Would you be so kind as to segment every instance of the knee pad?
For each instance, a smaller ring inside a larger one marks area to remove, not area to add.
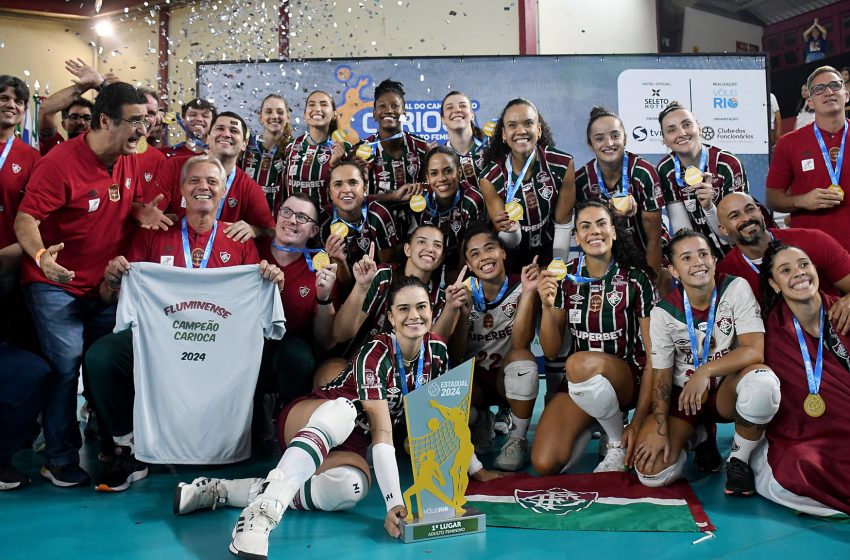
[[[332,468],[322,473],[312,476],[302,487],[292,502],[292,507],[296,509],[332,511],[348,510],[352,508],[367,495],[369,485],[368,478],[364,472],[355,467],[345,465]]]
[[[353,403],[346,398],[341,397],[324,403],[315,410],[310,417],[307,425],[320,429],[328,437],[331,448],[336,447],[346,440],[354,429],[357,412]]]
[[[642,473],[636,468],[637,475],[641,483],[645,486],[654,488],[668,486],[677,480],[682,477],[683,471],[687,455],[682,449],[676,462],[655,475],[646,475]]]
[[[539,381],[537,368],[537,364],[531,360],[520,360],[507,364],[504,368],[504,381],[506,398],[511,399],[525,401],[536,399],[539,387]]]
[[[736,411],[743,419],[757,425],[764,425],[770,422],[779,408],[781,398],[779,378],[768,368],[758,368],[747,373],[739,382],[736,388],[737,397],[736,404]]]
[[[616,393],[609,380],[600,373],[583,382],[582,383],[568,383],[569,393],[576,405],[589,415],[595,418],[606,418],[619,412],[619,404]]]

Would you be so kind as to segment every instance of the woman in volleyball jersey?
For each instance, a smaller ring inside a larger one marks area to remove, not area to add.
[[[485,153],[486,168],[482,172],[479,184],[486,203],[489,216],[507,248],[512,249],[510,270],[518,270],[523,265],[529,263],[534,255],[540,255],[544,262],[550,260],[553,248],[568,251],[571,214],[575,199],[575,176],[572,156],[554,148],[554,141],[550,130],[532,102],[518,97],[508,103],[498,121]]]
[[[244,172],[261,186],[265,194],[270,211],[274,212],[280,202],[280,188],[279,179],[284,166],[283,155],[284,149],[291,140],[292,134],[290,119],[291,110],[283,97],[277,94],[270,94],[263,99],[259,112],[259,120],[263,129],[260,135],[250,137],[245,150],[237,163]]]
[[[623,220],[625,231],[633,238],[635,246],[646,255],[646,261],[658,275],[662,262],[661,240],[664,233],[662,224],[661,211],[664,201],[656,170],[649,162],[625,149],[627,141],[623,123],[617,115],[598,105],[591,110],[586,133],[587,143],[596,157],[579,169],[576,174],[576,195],[579,202],[590,200],[602,200],[610,204],[615,215]]]
[[[746,281],[736,277],[715,277],[716,260],[709,241],[700,233],[684,229],[672,237],[667,247],[669,270],[680,285],[652,308],[650,327],[651,353],[653,376],[651,415],[645,419],[638,435],[633,462],[641,482],[651,487],[666,486],[681,477],[687,456],[685,447],[693,435],[698,424],[709,422],[735,422],[735,429],[732,451],[726,463],[726,494],[748,496],[754,493],[753,473],[749,465],[750,456],[764,436],[764,429],[779,408],[779,378],[763,363],[764,349],[764,329],[758,304]]]
[[[778,411],[766,432],[766,444],[754,451],[751,463],[755,475],[757,492],[770,500],[800,512],[827,517],[847,517],[850,513],[850,487],[845,476],[850,468],[850,454],[845,443],[850,437],[850,339],[835,328],[829,318],[829,311],[838,303],[838,298],[819,291],[818,274],[808,255],[800,249],[775,242],[769,248],[762,263],[762,293],[768,295],[765,304],[765,363],[775,371],[781,382],[782,398]]]
[[[539,337],[545,355],[557,357],[560,353],[566,331],[570,331],[573,348],[565,366],[566,375],[559,389],[547,404],[537,429],[532,454],[532,461],[538,473],[546,475],[565,471],[579,458],[590,438],[590,425],[597,420],[608,437],[606,455],[593,472],[625,471],[627,453],[649,408],[649,384],[641,382],[651,367],[647,358],[644,342],[649,340],[649,314],[656,296],[644,257],[634,246],[631,236],[615,226],[613,210],[603,201],[587,201],[576,207],[575,233],[582,255],[560,271],[553,267],[543,272],[538,288],[542,304],[542,314]],[[624,430],[622,412],[635,408],[634,421]]]
[[[737,156],[720,148],[703,143],[701,126],[691,111],[675,100],[658,114],[664,144],[672,151],[656,165],[670,224],[671,234],[685,228],[699,231],[709,239],[715,256],[721,259],[732,247],[720,231],[715,206],[723,196],[732,192],[749,192],[747,177],[742,163]]]
[[[461,160],[457,153],[447,146],[438,146],[429,151],[424,160],[428,188],[424,195],[425,202],[423,210],[412,214],[414,224],[418,225],[427,224],[435,226],[443,232],[445,239],[445,283],[453,283],[461,266],[460,243],[470,225],[486,219],[486,209],[483,198],[477,190],[462,179]]]
[[[403,396],[448,370],[447,348],[442,338],[430,332],[431,310],[426,287],[414,277],[402,277],[395,283],[388,296],[388,318],[393,327],[392,333],[379,335],[363,347],[334,381],[286,407],[279,417],[280,441],[286,445],[282,459],[265,479],[247,479],[231,480],[200,478],[177,487],[174,502],[174,513],[183,514],[217,505],[245,507],[234,530],[230,550],[241,557],[266,558],[268,554],[268,534],[280,521],[287,507],[328,511],[350,509],[365,497],[371,482],[365,453],[371,444],[375,475],[387,508],[384,527],[393,538],[400,534],[399,520],[407,515],[403,502],[392,436],[394,425],[402,423],[404,417]],[[478,478],[489,478],[490,474],[473,458],[469,473]]]
[[[338,127],[335,102],[329,93],[319,90],[311,92],[306,101],[304,115],[308,131],[294,139],[285,149],[283,157],[285,171],[280,180],[283,200],[297,192],[307,193],[320,207],[328,207],[331,203],[328,181],[332,169],[351,147]]]
[[[457,153],[461,163],[462,178],[465,183],[474,188],[478,188],[479,176],[484,167],[484,149],[487,143],[487,138],[475,122],[475,117],[472,106],[472,102],[467,95],[459,91],[453,91],[445,96],[441,104],[441,118],[448,135],[448,139],[445,145]]]

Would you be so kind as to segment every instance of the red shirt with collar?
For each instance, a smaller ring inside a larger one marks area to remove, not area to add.
[[[0,249],[16,243],[16,237],[14,231],[14,221],[24,193],[24,189],[40,156],[38,151],[16,137],[0,173]],[[6,147],[6,142],[1,142],[0,147],[0,155]]]

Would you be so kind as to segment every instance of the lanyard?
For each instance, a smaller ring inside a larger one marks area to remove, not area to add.
[[[395,345],[395,349],[397,365],[399,370],[400,386],[403,396],[407,395],[409,390],[407,384],[407,375],[405,370],[403,356],[397,338],[394,341]],[[425,348],[424,338],[421,344],[418,360],[417,367],[414,379],[414,389],[418,389],[424,380],[423,377]]]
[[[279,146],[275,145],[271,151],[266,151],[264,144],[262,144],[262,140],[258,138],[255,142],[256,149],[261,155],[261,159],[265,158],[269,158],[273,159],[277,153]]]
[[[616,197],[623,197],[628,196],[630,187],[628,175],[628,153],[624,152],[622,168],[621,183],[621,190],[613,196]],[[608,198],[612,197],[607,189],[603,175],[599,166],[598,160],[594,160],[595,169],[598,179],[599,186],[604,195]]]
[[[474,306],[477,311],[482,312],[486,310],[487,302],[485,298],[484,291],[479,281],[475,276],[470,279],[470,284],[472,289],[472,293]],[[505,294],[508,288],[508,278],[506,276],[503,284],[496,298],[491,301],[496,302],[500,301]]]
[[[833,185],[839,185],[844,152],[848,126],[847,120],[845,119],[841,144],[834,168],[832,164],[829,151],[826,147],[821,133],[816,123],[813,127],[814,132],[823,156],[826,167]]]
[[[307,146],[311,145],[315,145],[319,147],[332,146],[333,142],[329,135],[324,142],[318,142],[313,139],[312,135],[308,132],[306,135],[304,143],[308,145]]]
[[[437,218],[441,218],[450,215],[461,199],[460,187],[459,186],[451,206],[447,210],[441,211],[437,202],[435,194],[432,194],[433,200],[427,195],[424,197],[426,202],[427,212],[430,215]]]
[[[303,254],[305,260],[310,271],[311,272],[316,272],[315,268],[312,263],[312,259],[310,259],[308,255],[315,254],[323,251],[323,249],[318,249],[300,248],[277,245],[272,240],[271,247],[274,249],[285,252],[295,252]]]
[[[685,187],[682,177],[681,164],[677,154],[672,154],[673,158],[675,174],[675,178],[677,185],[681,188]],[[700,172],[705,172],[706,168],[708,154],[708,150],[703,147],[701,153],[699,167]]]
[[[715,315],[717,295],[716,286],[712,293],[706,328],[704,347],[702,357],[700,357],[696,338],[694,321],[692,311],[687,293],[683,285],[682,289],[684,308],[686,317],[691,348],[693,356],[694,370],[698,369],[701,365],[708,362]]]
[[[577,269],[577,274],[566,274],[566,278],[574,283],[579,284],[591,283],[603,279],[610,271],[614,263],[613,258],[605,273],[600,277],[589,277],[581,276],[580,273],[584,265],[585,255],[583,252],[580,257]]]
[[[182,221],[182,240],[184,256],[184,261],[186,269],[193,269],[193,263],[188,236],[188,232],[187,219],[184,217]],[[198,267],[202,269],[206,268],[210,257],[217,230],[218,220],[215,220],[214,224],[201,261]]]
[[[522,180],[535,157],[536,152],[530,155],[526,161],[519,175],[515,184],[513,180],[513,169],[511,156],[509,154],[506,163],[507,176],[506,185],[506,203],[512,201],[515,197],[517,191],[521,186]]]
[[[461,153],[459,150],[452,146],[450,141],[446,141],[446,146],[450,148],[456,152],[460,156],[469,156],[473,151],[473,144],[476,148],[480,148],[485,145],[486,140],[481,140],[473,136],[472,138],[473,142],[469,150],[465,153]]]
[[[749,258],[741,251],[741,256],[745,261],[758,276],[760,273],[760,268],[753,260]],[[775,238],[771,232],[768,231],[766,232],[772,242]]]
[[[235,166],[227,178],[226,183],[226,190],[220,201],[216,216],[216,220],[219,220],[226,200],[230,190],[233,182],[235,178],[236,170]]]
[[[338,222],[342,222],[359,233],[361,233],[367,222],[367,205],[365,202],[362,208],[362,221],[359,227],[352,224],[339,216],[335,206],[333,210],[333,214],[332,223]]]
[[[2,154],[0,154],[0,171],[4,167],[7,157],[11,150],[15,137],[16,136],[12,135],[7,142]]]
[[[372,150],[372,154],[376,145],[380,148],[380,145],[384,142],[386,142],[400,138],[404,137],[404,131],[402,131],[388,138],[375,140],[376,141],[366,142],[364,141],[360,146],[371,146]]]
[[[824,319],[824,309],[821,305],[820,314],[820,326],[818,342],[818,351],[814,369],[812,366],[811,359],[805,339],[800,325],[796,318],[792,316],[805,368],[808,384],[810,394],[817,395],[819,392],[819,387],[821,382],[823,362]]]

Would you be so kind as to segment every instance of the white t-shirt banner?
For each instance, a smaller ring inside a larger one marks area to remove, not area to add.
[[[264,338],[281,339],[285,332],[285,319],[277,285],[262,279],[257,265],[190,270],[151,263],[132,263],[132,268],[123,281],[118,307],[115,331],[133,328],[135,401],[134,408],[134,433],[137,459],[151,463],[186,464],[225,464],[247,459],[250,455],[250,432],[254,393],[260,365]]]

